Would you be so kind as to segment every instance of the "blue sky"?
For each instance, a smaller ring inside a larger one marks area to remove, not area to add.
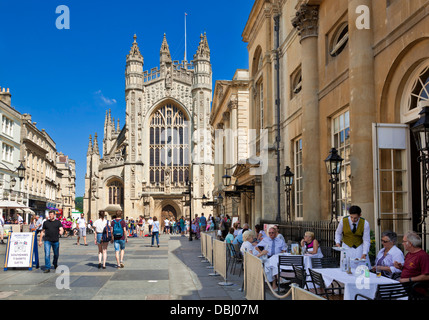
[[[213,71],[213,83],[217,80],[231,80],[237,68],[248,68],[247,44],[243,42],[241,36],[254,1],[250,0],[184,1],[171,0],[151,1],[124,0],[120,1],[80,0],[30,0],[12,1],[0,0],[1,13],[0,18],[0,86],[10,88],[12,95],[12,105],[21,113],[29,113],[39,129],[45,129],[56,143],[58,151],[70,156],[77,163],[77,196],[84,196],[84,177],[86,169],[86,155],[89,135],[97,132],[102,144],[105,111],[110,108],[114,119],[120,118],[121,128],[125,117],[124,86],[125,60],[133,41],[133,35],[137,33],[137,40],[145,62],[144,71],[159,66],[159,53],[164,33],[166,33],[173,60],[183,60],[185,47],[184,14],[187,13],[187,42],[188,60],[192,60],[198,46],[200,34],[206,32],[210,46]],[[56,20],[60,15],[55,12],[59,5],[66,5],[70,10],[70,30],[60,30],[56,28]]]

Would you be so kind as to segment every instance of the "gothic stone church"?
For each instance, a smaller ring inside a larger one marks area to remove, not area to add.
[[[125,84],[126,112],[125,124],[122,128],[112,119],[110,111],[106,112],[102,150],[100,155],[97,133],[93,140],[90,135],[87,157],[87,169],[85,179],[84,212],[86,218],[97,219],[99,210],[104,210],[111,215],[120,209],[126,216],[136,218],[141,215],[162,218],[169,216],[189,218],[189,207],[183,192],[188,191],[187,180],[191,181],[193,190],[192,211],[192,218],[204,212],[207,217],[212,211],[212,207],[202,207],[202,195],[210,199],[212,195],[214,179],[213,162],[209,160],[212,153],[211,143],[210,110],[212,98],[212,70],[210,60],[210,51],[205,33],[201,38],[197,51],[191,63],[172,61],[165,34],[160,51],[160,66],[149,71],[143,71],[144,59],[139,49],[136,35],[130,51],[126,59]],[[211,153],[207,158],[203,152]]]

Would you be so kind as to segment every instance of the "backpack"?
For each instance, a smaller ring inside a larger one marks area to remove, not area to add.
[[[121,223],[122,219],[118,221],[116,220],[115,220],[113,228],[113,234],[114,238],[118,239],[123,237],[123,226],[122,228]]]
[[[112,230],[110,225],[108,221],[107,222],[107,223],[103,230],[102,237],[102,242],[110,242],[112,239]]]

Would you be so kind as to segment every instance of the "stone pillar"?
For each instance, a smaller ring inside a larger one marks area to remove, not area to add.
[[[349,20],[348,26],[349,32],[349,73],[350,95],[350,119],[351,167],[352,175],[351,180],[352,200],[352,204],[362,207],[362,215],[371,223],[373,228],[374,215],[373,174],[372,161],[373,157],[372,152],[372,123],[376,122],[375,114],[376,106],[375,98],[374,69],[373,39],[372,28],[368,29],[357,29],[356,20],[359,14],[356,14],[356,7],[363,5],[372,8],[372,0],[349,0],[348,4]]]
[[[292,21],[293,26],[296,28],[300,37],[302,64],[301,70],[302,70],[302,133],[303,149],[302,153],[303,159],[303,218],[307,221],[316,221],[321,219],[320,171],[322,164],[320,156],[319,114],[319,102],[318,49],[318,26],[319,6],[303,4],[297,12],[295,17]]]

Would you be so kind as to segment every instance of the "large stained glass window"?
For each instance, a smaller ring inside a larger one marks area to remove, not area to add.
[[[166,169],[169,168],[170,176],[168,183],[184,183],[189,176],[190,164],[189,131],[189,122],[182,110],[173,105],[169,104],[157,109],[153,114],[150,121],[149,137],[150,141],[150,183],[160,183],[164,184]]]

